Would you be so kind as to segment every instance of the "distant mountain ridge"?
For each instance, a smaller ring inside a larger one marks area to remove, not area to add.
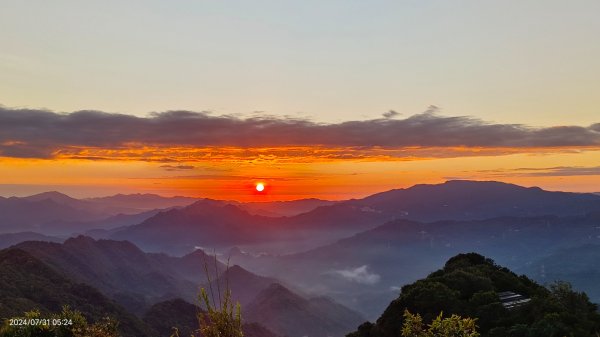
[[[563,217],[545,216],[528,218],[504,217],[481,220],[453,220],[428,223],[400,219],[388,222],[377,227],[340,240],[334,243],[299,253],[275,256],[254,256],[234,251],[231,260],[235,263],[264,275],[274,275],[283,281],[310,286],[318,284],[321,291],[328,294],[342,304],[367,315],[382,310],[382,305],[389,301],[398,287],[433,271],[432,266],[438,265],[451,256],[466,251],[478,251],[512,268],[521,268],[562,248],[587,244],[600,244],[599,233],[597,227],[600,222],[600,217],[594,214],[584,216]],[[590,259],[586,259],[589,271],[594,269]],[[561,267],[555,266],[557,272]]]
[[[62,204],[51,199],[35,200],[29,200],[11,197],[13,198],[0,199],[0,231],[5,233],[29,231],[41,232],[46,234],[53,233],[44,229],[50,227],[56,222],[89,220],[100,219],[104,215],[85,209],[78,209],[74,208],[70,205]]]
[[[557,215],[561,216],[580,215],[600,209],[600,196],[589,193],[555,192],[546,191],[538,187],[532,187],[528,188],[516,185],[493,181],[451,180],[441,184],[429,185],[424,184],[416,185],[406,189],[399,189],[375,194],[362,199],[349,201],[347,203],[370,207],[377,211],[403,218],[422,221],[455,220],[472,220],[506,216],[529,217],[547,215]]]
[[[25,197],[12,197],[8,198],[0,197],[0,233],[32,231],[47,235],[62,235],[81,234],[91,230],[95,230],[94,234],[100,237],[107,236],[106,231],[122,226],[138,224],[161,211],[188,206],[197,202],[211,202],[215,204],[226,205],[231,204],[243,209],[253,215],[264,215],[272,217],[289,216],[309,211],[323,205],[329,205],[335,202],[316,199],[304,199],[287,201],[241,203],[241,202],[177,196],[178,197],[165,197],[154,194],[118,194],[113,196],[82,199],[76,199],[56,191],[49,191]]]
[[[449,181],[438,185],[418,185],[405,189],[393,190],[376,194],[362,199],[344,201],[325,206],[320,206],[310,211],[290,217],[268,217],[250,214],[241,207],[214,201],[200,201],[181,209],[160,213],[137,225],[127,227],[112,235],[112,239],[127,239],[151,251],[168,251],[175,254],[182,254],[196,247],[210,244],[217,247],[246,246],[269,246],[269,242],[285,241],[288,249],[295,247],[297,251],[317,247],[397,219],[404,219],[425,222],[448,220],[476,220],[505,217],[580,216],[600,209],[600,196],[589,194],[545,191],[539,188],[527,188],[506,183],[482,181]]]
[[[135,194],[118,194],[111,196],[103,197],[87,198],[83,200],[102,205],[106,207],[123,207],[137,210],[138,211],[146,211],[156,209],[162,209],[174,207],[183,207],[195,202],[199,199],[197,198],[178,196],[170,197],[166,197],[154,194],[143,194],[139,193]]]
[[[63,239],[55,237],[49,236],[44,235],[33,232],[20,232],[16,233],[12,233],[0,234],[0,249],[8,248],[9,247],[25,241],[39,241],[56,242],[58,243],[63,241]]]

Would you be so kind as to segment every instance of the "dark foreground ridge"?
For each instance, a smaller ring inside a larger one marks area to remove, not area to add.
[[[21,249],[8,249],[0,251],[0,314],[0,320],[13,317],[23,317],[24,312],[36,309],[42,313],[42,317],[47,317],[52,313],[61,312],[63,306],[66,305],[81,312],[86,319],[94,322],[99,321],[104,317],[111,317],[118,321],[119,331],[123,337],[157,336],[154,330],[146,325],[142,321],[102,294],[97,290],[85,284],[73,282]]]
[[[420,314],[427,323],[443,312],[444,316],[455,314],[476,318],[481,337],[545,337],[556,336],[595,337],[600,331],[600,315],[595,304],[591,303],[586,294],[573,291],[568,283],[553,283],[548,289],[523,276],[519,276],[506,268],[496,265],[492,260],[475,253],[458,255],[448,260],[443,268],[431,274],[426,278],[402,287],[400,296],[390,304],[381,317],[374,323],[366,322],[347,337],[400,337],[403,323],[403,314],[405,310]],[[499,293],[508,291],[516,293],[530,300],[519,306],[508,308],[501,303]]]

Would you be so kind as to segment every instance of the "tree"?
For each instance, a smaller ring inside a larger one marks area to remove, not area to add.
[[[404,311],[404,324],[402,328],[402,337],[479,337],[480,335],[476,330],[476,320],[471,318],[463,318],[457,315],[453,315],[448,318],[443,318],[441,313],[427,326],[424,325],[422,317],[418,314],[414,315],[407,310]]]

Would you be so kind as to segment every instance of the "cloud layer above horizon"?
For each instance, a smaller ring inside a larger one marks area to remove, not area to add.
[[[15,109],[0,107],[0,157],[52,159],[56,158],[125,159],[163,161],[180,161],[182,157],[193,160],[214,160],[232,158],[248,159],[257,156],[288,158],[356,159],[373,158],[403,159],[417,157],[430,158],[532,152],[542,149],[550,152],[557,151],[600,148],[600,123],[587,126],[563,126],[536,128],[518,124],[496,124],[465,116],[449,117],[438,115],[434,107],[423,113],[400,119],[397,112],[384,113],[383,118],[359,121],[349,121],[332,124],[316,123],[311,120],[269,116],[242,118],[230,115],[216,116],[206,112],[172,111],[153,113],[146,117],[95,111],[81,111],[66,113],[32,109]]]

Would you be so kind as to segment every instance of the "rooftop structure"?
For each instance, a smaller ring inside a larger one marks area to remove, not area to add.
[[[512,309],[523,305],[531,300],[531,299],[519,294],[509,291],[507,291],[503,292],[497,293],[503,306],[507,309]]]

